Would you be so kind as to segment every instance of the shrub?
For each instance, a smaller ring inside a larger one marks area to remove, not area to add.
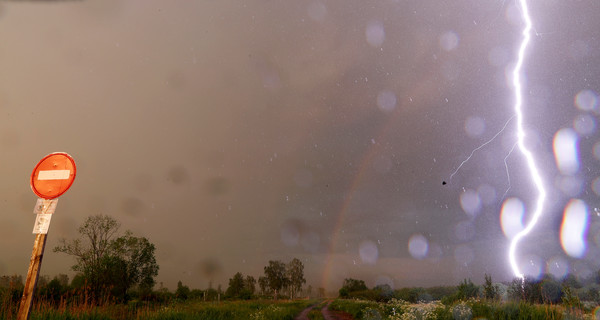
[[[330,304],[329,309],[332,310],[342,311],[350,314],[353,318],[358,319],[362,319],[365,311],[367,308],[376,309],[380,309],[378,308],[384,309],[377,303],[372,301],[356,300],[349,300],[337,299]]]
[[[452,315],[454,319],[459,320],[471,320],[473,317],[473,312],[470,306],[468,305],[464,302],[460,302],[460,303],[455,305],[452,309]]]

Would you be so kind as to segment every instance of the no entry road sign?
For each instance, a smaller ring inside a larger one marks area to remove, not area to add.
[[[72,185],[76,175],[76,167],[73,158],[66,153],[59,152],[46,155],[35,167],[31,176],[30,184],[33,192],[41,198],[46,199],[53,199],[58,197],[65,193],[70,187]]]
[[[39,275],[44,250],[46,243],[46,238],[51,218],[56,206],[57,198],[66,192],[73,183],[76,175],[76,168],[74,159],[65,153],[59,152],[46,155],[35,167],[30,178],[30,185],[34,193],[40,197],[35,207],[34,211],[37,215],[33,232],[36,236],[33,248],[26,280],[17,316],[17,320],[28,320],[30,314],[33,298]]]

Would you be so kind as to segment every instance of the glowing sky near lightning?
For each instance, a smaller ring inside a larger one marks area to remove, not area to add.
[[[90,214],[110,213],[135,233],[146,236],[156,244],[161,282],[172,289],[179,280],[192,287],[223,284],[237,271],[258,277],[269,260],[289,261],[296,256],[304,262],[308,285],[334,290],[346,277],[363,278],[369,286],[384,282],[395,287],[455,284],[467,277],[481,283],[486,272],[499,281],[515,276],[505,253],[536,215],[538,192],[517,140],[513,72],[525,25],[517,2],[489,0],[423,1],[374,0],[266,2],[257,0],[241,1],[86,0],[82,1],[0,1],[0,192],[0,274],[25,273],[31,249],[35,198],[28,186],[28,176],[41,156],[58,150],[70,153],[78,163],[78,179],[60,202],[50,228],[47,247],[52,249],[60,237],[74,237],[78,225]],[[600,138],[598,127],[600,80],[599,2],[546,0],[527,3],[534,24],[520,71],[524,144],[534,157],[548,194],[543,214],[529,234],[519,240],[513,257],[519,273],[536,276],[548,271],[559,276],[571,272],[582,278],[600,267],[600,261],[589,253],[599,250]],[[70,273],[72,259],[47,251],[41,274]],[[487,142],[452,177],[448,177],[473,150]]]

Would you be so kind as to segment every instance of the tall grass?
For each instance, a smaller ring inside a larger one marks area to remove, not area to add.
[[[349,313],[356,319],[404,319],[427,320],[441,319],[442,320],[461,319],[518,320],[524,319],[539,320],[595,319],[593,314],[587,314],[580,310],[572,310],[559,305],[537,304],[522,302],[501,302],[472,299],[467,301],[459,301],[451,305],[444,305],[438,302],[417,304],[411,304],[398,300],[392,300],[387,303],[377,303],[372,301],[346,300],[338,299],[331,304],[331,308]]]
[[[315,302],[307,300],[297,301],[282,301],[276,302],[268,300],[262,301],[228,301],[220,303],[202,302],[198,301],[194,302],[181,303],[168,307],[164,307],[160,310],[152,310],[145,313],[138,314],[138,319],[161,320],[213,319],[217,320],[234,319],[252,319],[256,320],[267,319],[292,319],[305,308]]]
[[[342,311],[350,314],[353,318],[358,319],[362,319],[368,310],[380,310],[383,314],[385,304],[378,303],[373,301],[359,300],[353,300],[337,299],[330,304],[330,310]]]
[[[85,299],[75,300],[64,299],[58,304],[50,303],[46,301],[36,301],[32,307],[30,320],[57,320],[61,319],[76,320],[143,320],[147,319],[152,320],[225,319],[252,319],[256,320],[267,319],[292,319],[304,309],[316,301],[305,300],[299,301],[282,301],[274,302],[269,300],[255,301],[227,301],[218,303],[197,301],[175,302],[164,304],[155,304],[138,302],[126,304],[117,304],[109,302],[99,305],[94,304]],[[8,302],[0,307],[0,320],[15,320],[18,306],[12,302]]]

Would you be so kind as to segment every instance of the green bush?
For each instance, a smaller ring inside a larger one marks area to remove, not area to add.
[[[367,308],[374,309],[384,309],[378,303],[373,301],[355,300],[349,300],[337,299],[330,304],[329,309],[331,310],[342,311],[350,314],[353,318],[358,319],[363,319],[363,317]]]

